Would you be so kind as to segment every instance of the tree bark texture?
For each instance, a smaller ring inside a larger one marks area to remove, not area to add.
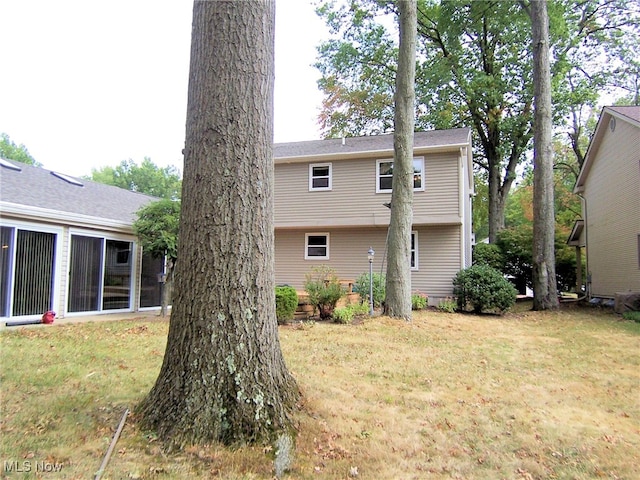
[[[391,210],[388,241],[388,262],[386,278],[386,293],[385,312],[389,316],[411,320],[411,267],[410,263],[413,191],[413,151],[415,116],[415,81],[417,18],[417,5],[415,0],[400,0],[398,3],[400,36],[398,66],[396,81],[394,124],[394,164],[393,169]]]
[[[275,5],[274,0],[238,1],[196,1],[194,3],[179,250],[176,263],[174,298],[167,345],[162,367],[154,387],[139,407],[143,425],[156,431],[167,446],[179,448],[187,444],[220,441],[227,444],[270,441],[291,427],[290,415],[300,395],[297,386],[285,365],[279,342],[275,309],[272,142],[273,133],[274,35]]]
[[[530,6],[532,24],[534,91],[535,104],[534,117],[534,196],[533,200],[534,220],[533,267],[534,299],[533,306],[534,310],[543,310],[559,308],[556,284],[554,239],[555,232],[553,168],[551,92],[551,84],[548,17],[546,0],[532,0]]]

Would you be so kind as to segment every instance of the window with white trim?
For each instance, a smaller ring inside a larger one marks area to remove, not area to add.
[[[410,265],[412,270],[418,270],[418,234],[416,231],[412,231],[411,234],[411,251],[410,249],[411,261]]]
[[[392,191],[393,160],[377,160],[376,167],[376,193],[384,193]],[[413,158],[413,179],[414,191],[424,191],[424,158]]]
[[[324,163],[320,164],[309,164],[309,191],[324,191],[332,189],[332,163]]]
[[[314,260],[322,260],[329,259],[329,233],[307,233],[305,236],[305,259]]]

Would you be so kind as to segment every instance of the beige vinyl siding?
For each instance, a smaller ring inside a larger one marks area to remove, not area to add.
[[[460,253],[461,226],[435,226],[431,227],[414,228],[418,232],[419,254],[419,270],[412,272],[412,289],[426,293],[430,298],[430,304],[437,304],[438,300],[452,295],[453,289],[452,281],[459,270],[463,268]]]
[[[322,232],[330,234],[330,260],[304,260],[305,233],[322,233],[307,229],[298,230],[286,229],[276,230],[275,247],[275,270],[276,284],[288,284],[302,291],[306,275],[314,266],[327,265],[333,268],[341,280],[355,280],[361,273],[368,273],[369,265],[366,253],[371,246],[375,251],[373,270],[377,274],[386,269],[386,260],[383,266],[387,230],[386,226],[375,228],[343,229],[329,229]],[[452,279],[461,268],[460,245],[461,226],[436,226],[432,227],[413,227],[418,235],[418,270],[412,270],[412,289],[428,294],[433,305],[438,299],[452,295]]]
[[[621,119],[617,119],[615,131],[611,132],[608,127],[602,141],[585,184],[585,193],[587,213],[588,269],[591,275],[591,292],[593,296],[612,297],[618,292],[630,290],[640,290],[640,272],[638,256],[638,235],[640,231],[640,130]]]
[[[311,226],[326,227],[389,225],[389,209],[383,205],[391,200],[391,193],[376,193],[376,158],[332,160],[332,189],[328,191],[309,191],[309,163],[276,163],[274,196],[275,208],[275,226],[286,228],[307,227]],[[459,205],[459,152],[425,155],[425,191],[414,191],[414,224],[439,223],[458,223],[462,220]]]

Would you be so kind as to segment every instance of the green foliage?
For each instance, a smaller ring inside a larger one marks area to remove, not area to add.
[[[34,159],[23,144],[17,145],[10,139],[9,135],[5,133],[0,133],[0,158],[10,160],[39,167],[43,166]]]
[[[295,312],[298,305],[298,296],[295,288],[288,286],[277,286],[275,289],[276,313],[278,324],[285,324],[294,318]]]
[[[311,304],[318,308],[320,319],[327,319],[332,317],[336,304],[345,293],[334,270],[326,265],[322,265],[312,269],[310,273],[306,274],[304,287],[308,295]]]
[[[640,311],[628,311],[623,313],[623,317],[627,320],[631,320],[637,322],[635,323],[640,323]]]
[[[137,213],[137,218],[133,224],[133,228],[134,232],[139,238],[144,251],[156,258],[166,255],[168,259],[175,261],[177,257],[179,221],[180,211],[180,202],[167,199],[163,199],[149,204],[141,208]]]
[[[503,261],[501,249],[495,244],[483,243],[479,243],[473,246],[473,264],[486,265],[498,270],[501,270],[503,266]]]
[[[453,281],[454,289],[454,294],[457,298],[457,304],[459,309],[464,311],[471,307],[475,313],[488,312],[505,312],[515,304],[517,292],[511,283],[498,271],[486,265],[474,265],[457,273]]]
[[[375,308],[380,308],[385,299],[386,295],[386,278],[384,274],[376,273],[374,272],[372,277],[373,279],[373,299]],[[369,291],[370,293],[369,272],[359,275],[357,278],[354,285],[354,290],[359,293],[363,302],[369,303]]]
[[[499,232],[496,244],[502,254],[503,266],[500,270],[506,275],[512,278],[519,291],[524,293],[525,287],[533,288],[532,264],[533,227],[527,223],[515,228],[508,228]],[[568,229],[556,225],[555,240],[556,280],[558,291],[570,291],[575,289],[576,279],[576,259],[574,249],[565,243],[569,233]]]
[[[174,166],[160,167],[155,165],[149,158],[145,158],[139,166],[132,160],[125,160],[115,167],[105,166],[98,170],[93,168],[90,180],[161,198],[176,200],[180,198],[182,181],[178,169]]]
[[[369,314],[369,307],[365,304],[351,304],[344,307],[336,308],[333,312],[333,318],[336,323],[347,324],[352,323],[353,319],[358,316],[363,316]]]
[[[499,232],[496,243],[502,253],[503,262],[502,273],[507,276],[512,278],[519,292],[524,293],[526,287],[533,288],[532,259],[533,229],[532,225],[527,224],[516,228],[505,229]]]
[[[411,296],[412,310],[421,310],[426,308],[428,303],[428,297],[426,294],[419,292],[413,292]]]
[[[455,299],[448,297],[447,298],[441,301],[438,305],[438,309],[445,312],[450,313],[455,313],[457,305],[457,303]]]

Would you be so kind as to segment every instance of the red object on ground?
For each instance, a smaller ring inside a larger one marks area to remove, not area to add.
[[[54,320],[56,313],[52,311],[48,311],[43,314],[42,319],[42,323],[46,324],[50,324],[54,322]]]

